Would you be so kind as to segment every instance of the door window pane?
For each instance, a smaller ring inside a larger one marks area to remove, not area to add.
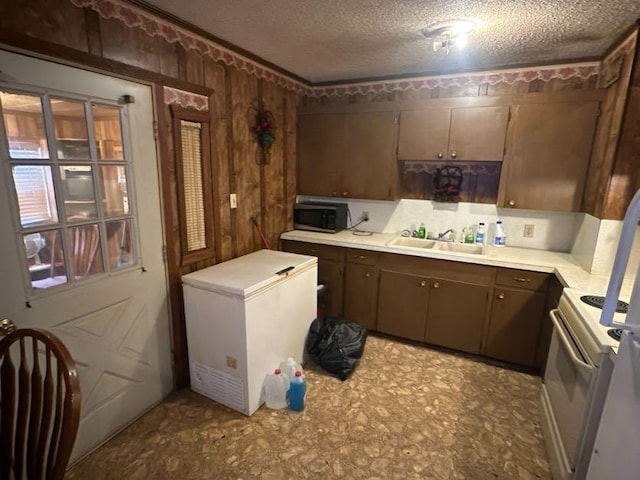
[[[55,196],[51,171],[51,167],[43,165],[14,165],[12,171],[14,184],[17,195],[19,208],[21,225],[24,227],[55,224],[59,221],[56,206]]]
[[[107,245],[109,269],[115,269],[130,266],[135,264],[134,255],[132,229],[132,222],[129,220],[106,222],[107,236]]]
[[[104,267],[99,235],[99,228],[98,224],[89,224],[70,228],[68,231],[68,238],[70,246],[72,268],[75,280],[92,275],[104,272]]]
[[[101,160],[123,160],[122,137],[120,119],[120,109],[96,104],[92,105],[92,112],[96,142],[98,146],[98,158]]]
[[[84,102],[78,102],[59,99],[52,99],[51,103],[58,158],[63,159],[86,160],[90,160],[90,154],[85,111],[84,106]]]
[[[39,290],[45,289],[62,284],[67,283],[67,278],[62,245],[60,241],[61,237],[61,230],[51,230],[28,234],[23,236],[25,251],[26,261],[32,288]]]
[[[112,216],[129,214],[129,210],[127,186],[127,178],[125,166],[112,166],[104,166],[100,167],[100,173],[102,185],[103,199],[103,210],[105,216]]]
[[[14,159],[20,159],[37,158],[41,159],[48,158],[48,150],[45,132],[41,98],[37,96],[11,93],[4,91],[0,91],[0,100],[10,157]]]
[[[94,186],[93,179],[93,167],[81,165],[81,166],[68,166],[60,166],[60,171],[67,221],[80,221],[97,217]]]
[[[14,188],[0,193],[14,195],[20,219],[19,229],[24,242],[24,264],[31,288],[29,295],[60,285],[78,283],[89,277],[112,272],[136,265],[139,258],[133,209],[129,202],[132,185],[131,161],[123,149],[122,108],[117,105],[98,104],[90,99],[51,97],[45,94],[15,92],[0,88],[0,122],[5,128],[0,127],[0,159],[11,171]],[[56,154],[49,159],[46,136],[55,136]]]

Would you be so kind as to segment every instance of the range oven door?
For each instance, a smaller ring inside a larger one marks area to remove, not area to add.
[[[554,328],[544,378],[544,384],[552,416],[561,445],[556,446],[557,450],[564,451],[569,468],[573,471],[576,467],[576,463],[590,405],[590,400],[596,377],[597,367],[583,354],[567,328],[558,310],[552,310],[550,314]]]

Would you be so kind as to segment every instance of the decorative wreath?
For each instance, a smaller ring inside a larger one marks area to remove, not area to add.
[[[449,202],[453,202],[457,201],[460,193],[460,189],[463,178],[462,169],[456,166],[445,166],[441,168],[437,168],[434,178],[434,199],[438,201]]]

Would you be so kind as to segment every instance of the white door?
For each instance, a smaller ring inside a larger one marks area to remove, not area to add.
[[[81,421],[72,461],[90,451],[158,402],[172,389],[167,286],[162,251],[161,209],[153,125],[152,94],[150,87],[0,50],[0,167],[0,270],[2,277],[0,292],[0,317],[12,319],[18,328],[44,328],[56,334],[69,349],[78,366],[82,393]]]

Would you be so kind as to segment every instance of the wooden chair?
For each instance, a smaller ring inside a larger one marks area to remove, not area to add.
[[[91,224],[89,225],[82,225],[72,228],[70,237],[71,245],[71,253],[72,257],[71,262],[76,279],[89,275],[92,271],[97,255],[100,241],[98,224]],[[51,276],[52,278],[61,273],[56,268],[63,265],[62,243],[57,239],[57,232],[52,237],[50,242],[51,260]],[[70,221],[84,219],[84,217],[69,217]],[[98,255],[98,261],[101,262],[101,257]]]
[[[0,479],[15,479],[62,480],[64,475],[76,437],[80,419],[81,393],[76,365],[64,344],[54,335],[43,330],[31,329],[17,329],[0,340]]]

